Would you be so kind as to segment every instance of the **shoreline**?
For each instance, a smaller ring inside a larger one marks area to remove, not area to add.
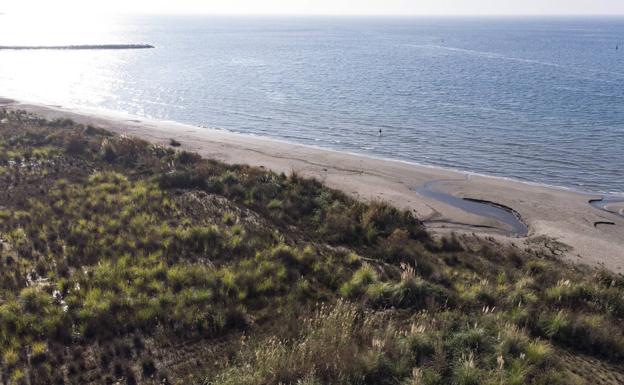
[[[447,171],[462,175],[479,177],[524,184],[532,186],[564,191],[588,196],[590,200],[601,198],[608,200],[624,200],[624,191],[595,192],[583,190],[577,187],[558,185],[528,180],[517,177],[497,175],[432,164],[427,164],[405,159],[391,158],[364,152],[344,150],[305,143],[301,143],[282,138],[235,131],[229,129],[175,121],[171,120],[139,116],[127,112],[95,107],[87,107],[76,105],[62,105],[51,103],[4,97],[0,95],[0,109],[7,104],[17,103],[24,105],[61,110],[80,115],[89,115],[94,117],[118,119],[129,121],[156,122],[160,124],[167,124],[185,126],[192,128],[225,133],[247,137],[251,140],[256,139],[273,142],[285,145],[306,147],[311,149],[367,158],[380,161],[395,162],[417,167],[430,168],[434,170]]]
[[[181,149],[197,152],[202,156],[233,164],[247,164],[285,173],[296,172],[307,177],[314,177],[327,185],[363,200],[384,200],[400,208],[410,210],[434,232],[454,231],[484,234],[512,243],[557,241],[569,246],[569,251],[563,254],[571,261],[603,266],[616,272],[624,272],[624,217],[618,215],[623,203],[615,203],[615,211],[601,210],[591,205],[588,201],[616,195],[577,192],[565,187],[549,186],[507,178],[446,169],[438,166],[422,165],[407,161],[382,159],[376,157],[298,144],[282,140],[166,121],[149,120],[113,111],[84,108],[65,107],[18,101],[0,97],[0,108],[24,110],[48,119],[69,118],[82,124],[102,127],[116,133],[129,135],[167,146],[170,138],[182,143]],[[515,238],[511,226],[494,218],[476,214],[416,192],[424,185],[439,180],[447,180],[437,188],[442,193],[467,201],[491,203],[517,213],[528,228],[528,238]]]

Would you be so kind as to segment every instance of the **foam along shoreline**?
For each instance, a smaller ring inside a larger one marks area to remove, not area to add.
[[[99,45],[61,45],[39,46],[22,46],[18,45],[14,46],[0,46],[0,50],[112,50],[135,49],[149,49],[156,48],[152,45],[146,44],[103,44]]]
[[[203,156],[232,164],[247,164],[285,173],[296,172],[304,176],[316,178],[330,187],[339,189],[359,199],[386,201],[400,208],[410,210],[434,232],[460,231],[487,234],[499,239],[515,243],[542,244],[550,249],[570,250],[561,254],[574,261],[603,266],[617,272],[624,272],[624,218],[595,208],[587,202],[598,196],[504,179],[468,174],[436,167],[420,166],[400,161],[386,160],[283,142],[264,138],[183,124],[145,119],[114,112],[83,108],[72,108],[7,100],[0,101],[0,107],[31,112],[48,119],[68,118],[82,124],[97,126],[114,132],[138,137],[167,147],[171,138],[181,143],[181,149],[196,152]],[[465,201],[463,197],[482,202],[494,203],[500,208],[512,209],[527,228],[527,238],[508,237],[514,234],[513,226],[501,219],[472,212],[434,197],[417,192],[415,187],[439,180],[448,180],[435,186],[436,191]],[[608,226],[593,226],[600,221],[614,223]]]

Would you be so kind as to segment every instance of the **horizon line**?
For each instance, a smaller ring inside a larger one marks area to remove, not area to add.
[[[117,15],[125,15],[148,16],[152,15],[161,16],[245,16],[288,17],[394,17],[398,18],[419,17],[439,17],[462,18],[476,18],[481,17],[490,18],[494,18],[498,17],[503,18],[523,18],[572,17],[576,18],[585,17],[607,17],[615,18],[624,17],[624,13],[587,13],[583,14],[577,13],[550,13],[546,14],[536,13],[525,13],[521,14],[503,13],[460,13],[456,14],[444,13],[434,13],[426,14],[415,13],[409,14],[387,13],[275,13],[253,12],[248,13],[228,12],[195,12],[191,11],[175,12],[151,12],[129,11],[108,11],[98,10],[84,12],[83,15],[87,16],[101,13]],[[10,12],[0,11],[1,16],[25,14],[36,15],[38,12],[20,11]]]

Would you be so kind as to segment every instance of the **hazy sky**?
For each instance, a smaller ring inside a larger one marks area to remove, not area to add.
[[[1,0],[0,5],[0,12],[38,11],[43,12],[59,11],[68,13],[105,10],[115,12],[174,13],[265,14],[348,14],[441,15],[484,15],[571,14],[624,14],[624,0]]]

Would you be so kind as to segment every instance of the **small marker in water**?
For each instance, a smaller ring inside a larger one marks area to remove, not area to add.
[[[382,130],[380,127],[379,132],[379,134],[378,134],[380,138],[382,134]]]

